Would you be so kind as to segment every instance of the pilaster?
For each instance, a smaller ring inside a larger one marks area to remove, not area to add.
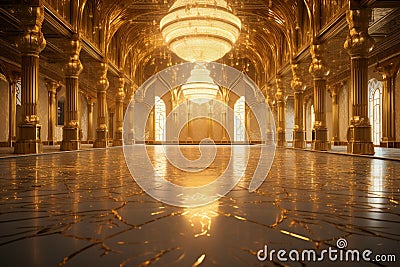
[[[277,146],[280,147],[285,147],[287,146],[286,137],[286,100],[283,87],[282,86],[282,81],[280,77],[277,77],[276,80],[277,90],[275,96],[276,101],[277,105],[277,109],[278,125],[277,129],[278,139]]]
[[[291,86],[294,91],[294,119],[293,142],[293,147],[296,148],[302,148],[302,149],[306,148],[305,135],[303,120],[303,106],[304,90],[305,88],[302,82],[300,77],[299,68],[298,64],[292,64],[292,70],[293,78],[291,82]]]
[[[350,67],[350,85],[352,106],[351,104],[352,116],[347,135],[348,144],[347,149],[348,153],[357,154],[374,154],[374,148],[372,140],[372,130],[368,116],[368,54],[372,49],[374,44],[374,40],[368,33],[368,29],[371,13],[370,9],[350,5],[346,16],[349,29],[349,33],[344,44],[345,50],[346,48],[351,58]]]
[[[24,31],[17,42],[17,46],[22,55],[21,62],[22,69],[21,78],[21,117],[18,124],[18,132],[15,145],[14,152],[18,154],[37,153],[42,153],[41,130],[41,126],[38,115],[38,100],[39,56],[40,52],[45,48],[46,42],[41,29],[44,16],[44,9],[42,4],[35,6],[31,6],[27,5],[21,6],[24,15],[21,18],[22,27]]]
[[[395,125],[396,121],[395,102],[395,93],[397,73],[399,69],[400,65],[400,57],[396,58],[383,63],[379,63],[376,67],[376,70],[379,71],[382,76],[382,83],[383,87],[382,98],[382,139],[380,145],[382,147],[396,147],[395,143],[396,141],[396,129]]]
[[[326,125],[326,106],[325,102],[326,96],[326,78],[329,73],[323,58],[323,48],[321,44],[315,39],[311,45],[311,51],[312,61],[310,65],[309,72],[312,74],[314,83],[314,100],[315,122],[313,126],[313,133],[312,148],[313,150],[324,151],[330,150],[330,143],[328,140],[328,131]]]
[[[87,97],[87,106],[88,114],[87,133],[87,137],[88,143],[93,143],[93,116],[94,100],[91,96]]]
[[[106,95],[106,91],[109,86],[109,82],[107,76],[108,65],[105,61],[100,64],[100,76],[99,80],[97,84],[97,103],[98,111],[97,120],[96,137],[94,142],[93,147],[98,148],[104,148],[108,146],[108,134],[107,119],[108,115]]]
[[[63,128],[63,138],[60,149],[64,151],[69,150],[76,150],[80,149],[81,142],[80,133],[80,122],[79,101],[79,85],[78,78],[83,68],[79,58],[81,47],[81,42],[79,34],[74,34],[67,48],[69,55],[69,59],[63,70],[65,75],[66,85],[66,123]]]
[[[55,145],[56,142],[55,137],[55,131],[57,120],[57,102],[56,98],[57,88],[61,85],[57,82],[52,80],[46,79],[45,82],[47,88],[48,94],[48,135],[47,142],[48,140],[48,145]]]
[[[17,92],[17,83],[20,75],[16,73],[11,73],[10,77],[8,78],[10,87],[9,90],[9,132],[8,139],[10,146],[14,146],[13,145],[16,139],[17,118],[16,115],[16,104],[17,98],[16,100]]]
[[[341,82],[333,85],[329,88],[329,92],[330,92],[332,100],[332,133],[331,144],[334,145],[340,145],[339,132],[339,110],[338,95],[340,91],[343,87],[343,83]]]
[[[125,84],[125,78],[121,75],[118,80],[119,85],[118,86],[118,92],[116,98],[115,122],[115,130],[113,142],[113,146],[122,146],[123,142],[122,137],[123,128],[124,112],[124,106],[125,92],[124,88]]]

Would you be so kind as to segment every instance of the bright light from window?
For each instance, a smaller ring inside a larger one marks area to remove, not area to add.
[[[370,121],[372,128],[372,134],[373,142],[375,145],[379,145],[382,135],[381,131],[382,127],[381,123],[382,119],[382,109],[381,111],[382,103],[382,84],[381,82],[376,80],[377,79],[371,79],[368,84],[370,97],[369,100],[369,115]]]
[[[164,102],[160,97],[156,96],[155,97],[155,115],[154,113],[155,119],[155,141],[165,141],[165,133],[166,111],[166,107]]]
[[[236,102],[234,106],[234,115],[235,113],[234,122],[234,141],[238,142],[242,142],[245,141],[246,130],[245,127],[245,97],[241,96]]]

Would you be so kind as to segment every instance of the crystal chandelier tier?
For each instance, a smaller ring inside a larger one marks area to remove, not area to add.
[[[241,22],[239,18],[233,14],[230,8],[225,0],[177,0],[171,7],[167,15],[163,17],[160,23],[160,27],[163,37],[167,44],[170,50],[186,61],[195,62],[211,62],[222,58],[225,54],[231,50],[239,36],[241,28]]]
[[[215,99],[219,91],[219,85],[215,84],[213,80],[210,76],[210,71],[206,68],[205,64],[198,63],[191,72],[191,76],[188,79],[186,83],[181,86],[181,91],[185,98],[196,103],[201,104],[205,103],[212,99]]]

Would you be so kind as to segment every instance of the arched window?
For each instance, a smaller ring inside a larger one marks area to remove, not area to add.
[[[17,106],[21,106],[21,89],[22,91],[21,84],[21,79],[19,79],[16,84],[16,102]]]
[[[236,102],[234,106],[234,116],[235,114],[234,121],[234,141],[245,141],[245,135],[246,131],[245,126],[245,97],[241,96]]]
[[[311,104],[311,129],[315,128],[314,127],[315,121],[315,112],[313,104]]]
[[[374,145],[379,145],[382,135],[381,131],[382,127],[381,125],[382,117],[382,109],[381,111],[382,103],[382,83],[376,79],[372,79],[368,81],[369,95],[369,117],[372,128],[372,137]]]
[[[63,126],[64,124],[64,105],[65,101],[64,97],[62,97],[58,100],[57,107],[57,125],[59,126]]]
[[[160,97],[156,96],[155,97],[155,109],[154,107],[155,113],[154,112],[155,120],[155,141],[165,141],[165,133],[166,111],[166,107],[164,102]]]

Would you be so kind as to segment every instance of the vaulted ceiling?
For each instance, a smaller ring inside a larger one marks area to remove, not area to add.
[[[80,56],[84,69],[81,75],[81,83],[89,91],[95,92],[94,79],[98,72],[99,62],[107,60],[110,66],[109,72],[110,88],[108,95],[112,98],[116,90],[114,81],[121,75],[125,75],[132,87],[137,87],[154,73],[171,65],[180,63],[183,61],[170,52],[162,38],[159,26],[160,21],[174,2],[173,0],[46,0],[28,0],[6,1],[0,3],[0,42],[11,49],[0,52],[0,57],[5,61],[11,61],[10,56],[18,59],[18,52],[13,44],[21,31],[18,8],[25,5],[39,5],[43,3],[45,8],[45,18],[42,29],[48,44],[41,55],[41,65],[52,78],[63,80],[62,69],[67,57],[64,53],[66,45],[73,32],[81,33],[83,46]],[[233,49],[219,61],[237,68],[246,73],[261,87],[266,87],[278,75],[282,76],[285,87],[290,94],[290,82],[292,78],[290,66],[291,62],[298,61],[303,80],[308,84],[312,84],[308,69],[310,61],[309,44],[314,36],[326,43],[326,58],[330,65],[332,78],[346,71],[349,57],[342,47],[348,31],[345,15],[349,2],[363,6],[373,7],[372,33],[377,42],[398,31],[399,5],[397,0],[378,1],[374,0],[227,0],[233,11],[242,20],[242,30],[240,36]]]

